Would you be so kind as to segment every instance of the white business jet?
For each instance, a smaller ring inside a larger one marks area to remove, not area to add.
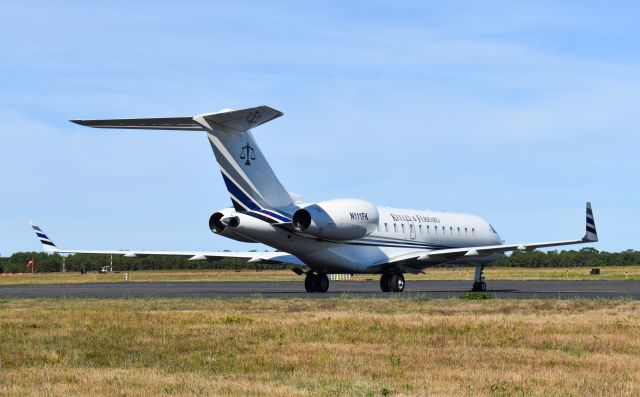
[[[110,254],[137,257],[156,255],[186,256],[191,260],[214,260],[230,257],[246,258],[250,262],[280,262],[294,265],[293,269],[298,275],[306,274],[305,285],[306,292],[326,292],[329,287],[328,274],[344,273],[357,274],[380,274],[380,288],[385,292],[402,292],[405,287],[404,273],[419,274],[427,267],[444,264],[463,264],[476,266],[472,291],[484,291],[483,269],[509,251],[529,251],[539,248],[597,242],[598,238],[590,203],[586,208],[586,233],[581,239],[536,243],[504,244],[497,232],[486,220],[474,215],[381,207],[362,199],[344,198],[311,203],[303,202],[301,197],[288,192],[278,179],[254,139],[251,129],[281,116],[281,112],[266,105],[242,110],[229,110],[189,117],[93,120],[71,120],[76,124],[98,128],[172,130],[205,132],[214,153],[233,206],[213,213],[209,220],[210,229],[215,234],[247,243],[263,243],[278,250],[273,252],[205,252],[87,250],[59,249],[38,226],[31,224],[46,252]]]

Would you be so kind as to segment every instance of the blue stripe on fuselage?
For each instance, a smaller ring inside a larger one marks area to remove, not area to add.
[[[387,244],[395,244],[414,245],[418,247],[422,246],[437,247],[444,247],[451,248],[448,246],[440,245],[436,244],[432,244],[424,242],[416,241],[398,240],[390,238],[384,238],[366,236],[360,239],[364,241],[377,242]]]

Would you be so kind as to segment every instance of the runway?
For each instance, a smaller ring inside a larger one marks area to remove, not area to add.
[[[125,283],[104,283],[0,286],[0,298],[151,298],[156,297],[173,298],[186,297],[209,298],[253,297],[276,298],[326,298],[347,296],[356,297],[391,297],[399,294],[380,292],[378,281],[342,281],[332,282],[328,293],[306,293],[302,282],[147,282]],[[599,298],[621,298],[640,299],[640,281],[488,281],[488,292],[498,299],[523,299],[542,298],[546,299]],[[409,297],[438,298],[453,298],[468,294],[471,285],[471,281],[413,281],[409,280],[403,295]]]

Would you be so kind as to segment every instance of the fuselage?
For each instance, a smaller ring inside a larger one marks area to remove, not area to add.
[[[239,212],[240,220],[239,226],[233,230],[250,239],[290,253],[298,257],[314,270],[330,273],[377,273],[380,265],[394,261],[401,260],[404,255],[415,257],[415,253],[452,248],[495,245],[502,244],[501,238],[489,223],[477,216],[466,214],[381,207],[376,207],[379,215],[377,226],[372,232],[360,238],[349,240],[333,240],[303,236],[248,215]],[[500,257],[498,255],[485,257],[483,261],[490,263]],[[436,263],[422,263],[418,267],[432,266]]]

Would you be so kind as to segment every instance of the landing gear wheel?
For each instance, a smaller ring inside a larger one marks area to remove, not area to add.
[[[315,292],[316,276],[314,273],[308,272],[305,278],[305,288],[306,292]]]
[[[327,275],[323,273],[318,274],[309,272],[305,279],[305,290],[310,293],[315,292],[326,292],[329,287],[329,280]]]
[[[329,287],[329,280],[327,275],[323,273],[316,275],[316,292],[320,292],[322,293],[327,292],[327,291]]]
[[[405,281],[404,276],[400,273],[399,273],[391,275],[389,281],[389,286],[391,291],[394,292],[403,292],[405,285]]]
[[[475,282],[473,283],[472,292],[485,292],[487,288],[486,282],[482,281],[483,282]]]
[[[391,291],[389,283],[389,278],[390,278],[389,274],[383,273],[380,279],[380,287],[383,292],[389,292]]]

